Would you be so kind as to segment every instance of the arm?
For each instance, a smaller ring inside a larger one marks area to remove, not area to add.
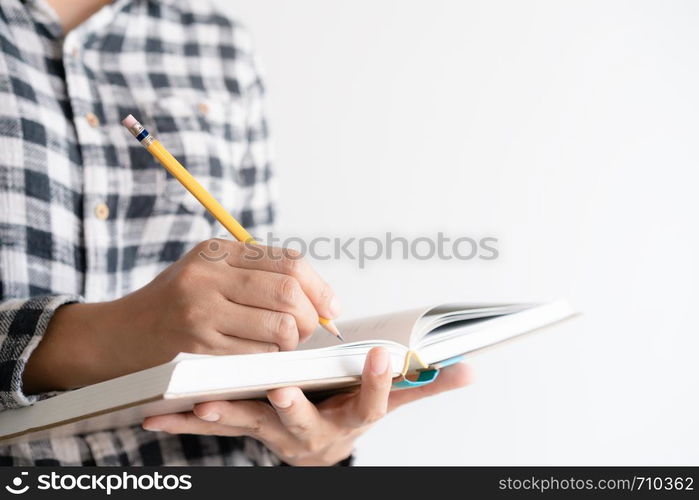
[[[331,318],[337,317],[333,291],[300,256],[293,251],[221,240],[204,241],[165,270],[146,286],[118,300],[100,303],[63,305],[55,314],[32,313],[37,319],[33,323],[25,319],[13,321],[14,311],[21,308],[19,302],[3,320],[14,333],[7,342],[31,343],[32,350],[24,350],[14,374],[16,388],[22,375],[30,393],[69,389],[99,382],[167,362],[180,352],[208,354],[241,354],[295,349],[298,343],[308,338],[316,330],[319,314]],[[223,259],[212,261],[202,257],[215,242]],[[57,310],[58,302],[51,302],[50,312]],[[45,338],[36,346],[43,333]],[[26,361],[26,370],[20,371]]]
[[[25,374],[25,368],[28,361],[44,336],[48,326],[57,310],[63,305],[80,301],[81,297],[70,295],[49,295],[30,298],[22,298],[8,299],[0,302],[0,410],[20,407],[29,405],[35,402],[38,398],[35,390],[24,387],[22,381]]]

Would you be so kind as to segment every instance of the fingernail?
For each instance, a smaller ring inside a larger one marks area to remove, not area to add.
[[[295,388],[288,387],[280,390],[275,393],[274,396],[269,398],[273,405],[278,408],[282,409],[286,409],[292,406],[294,399],[298,398],[300,390]]]
[[[370,362],[370,369],[372,374],[376,375],[380,375],[386,372],[388,368],[389,361],[389,357],[388,352],[382,349],[377,352],[373,356]]]
[[[337,297],[333,297],[330,302],[329,307],[329,309],[331,313],[333,318],[338,317],[341,313],[341,307],[339,301]]]
[[[292,400],[288,399],[283,399],[274,403],[275,406],[284,409],[289,408],[292,404]]]
[[[155,426],[148,424],[149,425],[144,424],[143,426],[142,424],[142,428],[147,431],[152,431],[154,432],[162,430],[156,426]]]
[[[272,401],[273,404],[278,408],[288,408],[293,402],[290,397],[286,396],[284,396],[278,401]]]
[[[211,422],[215,422],[219,420],[220,419],[220,415],[219,414],[214,412],[206,415],[202,415],[198,417],[205,421]]]

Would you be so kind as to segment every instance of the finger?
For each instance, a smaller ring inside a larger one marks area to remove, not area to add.
[[[295,278],[299,283],[304,292],[310,300],[319,315],[332,319],[340,315],[341,308],[333,290],[320,276],[299,252],[291,249],[227,242],[233,245],[226,261],[232,266],[241,268],[271,272],[281,274]]]
[[[306,443],[313,442],[315,437],[323,434],[324,428],[324,423],[323,419],[315,406],[308,400],[300,389],[296,387],[287,387],[268,391],[268,398],[277,414],[280,421],[289,433],[297,439]]]
[[[360,388],[356,397],[351,400],[354,404],[348,405],[345,414],[345,424],[353,427],[362,427],[373,423],[383,417],[387,411],[388,402],[392,381],[392,363],[389,351],[384,348],[374,348],[368,353],[362,375]]]
[[[457,363],[441,370],[436,380],[429,384],[419,387],[391,392],[389,399],[388,411],[391,411],[398,407],[410,402],[440,393],[451,390],[463,387],[471,383],[473,377],[471,368],[467,365],[463,363]]]
[[[228,300],[238,304],[271,311],[290,314],[294,317],[300,341],[311,335],[317,326],[318,320],[318,314],[296,279],[290,276],[266,271],[241,269],[237,269],[234,278],[219,281],[220,291]]]
[[[203,421],[191,412],[177,413],[148,417],[143,421],[142,426],[145,430],[165,432],[171,434],[190,434],[209,435],[232,436],[242,436],[247,435],[245,429],[229,426],[222,426],[214,422]]]
[[[295,317],[289,313],[273,311],[238,304],[222,299],[225,303],[217,316],[219,324],[216,328],[223,334],[232,337],[270,344],[277,346],[277,350],[288,351],[296,349],[299,341],[299,333]]]
[[[184,346],[183,350],[197,354],[224,355],[266,353],[279,351],[279,345],[275,343],[252,340],[244,338],[230,336],[214,328],[208,328],[204,331],[200,331],[201,335],[190,344],[188,346]]]
[[[219,331],[218,333],[221,339],[216,348],[203,352],[206,354],[226,355],[241,354],[253,354],[264,353],[279,352],[280,348],[278,344],[269,342],[264,342],[229,336]]]
[[[233,428],[245,435],[253,437],[266,443],[275,443],[275,446],[281,446],[292,438],[282,424],[271,406],[260,401],[214,401],[199,404],[194,407],[193,414],[202,421],[208,423],[214,423],[219,426]]]

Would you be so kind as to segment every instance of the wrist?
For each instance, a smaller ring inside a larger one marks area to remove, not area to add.
[[[110,302],[89,304],[68,304],[57,309],[48,325],[43,337],[28,360],[23,375],[23,384],[25,392],[29,394],[57,390],[66,390],[87,385],[111,378],[112,374],[119,371],[114,364],[114,354],[109,343],[117,333],[112,326],[115,319],[114,304]]]

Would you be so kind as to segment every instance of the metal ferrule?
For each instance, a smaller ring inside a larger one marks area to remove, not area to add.
[[[154,141],[153,136],[138,122],[129,128],[130,133],[131,132],[133,136],[139,140],[144,147],[150,146]]]

